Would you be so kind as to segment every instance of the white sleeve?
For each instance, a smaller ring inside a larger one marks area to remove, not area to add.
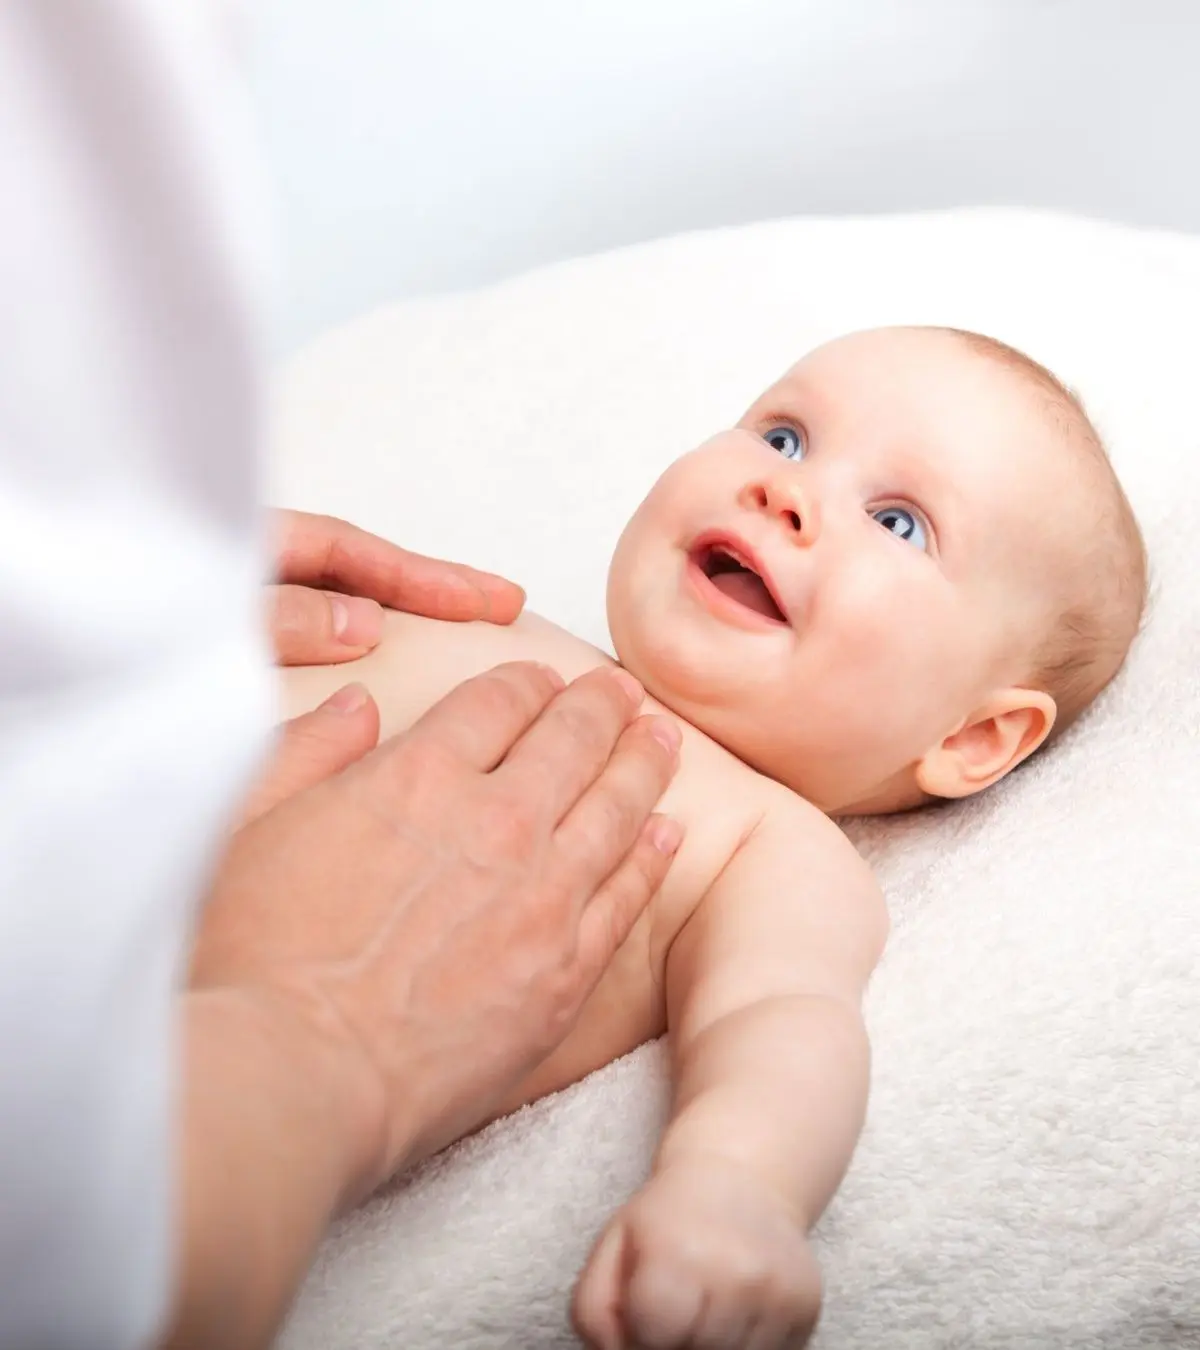
[[[126,1350],[151,1340],[165,1307],[173,1265],[174,984],[219,837],[265,737],[270,688],[257,628],[261,564],[256,506],[259,379],[254,304],[264,258],[236,74],[228,9],[187,0],[6,0],[0,7],[0,1345]]]

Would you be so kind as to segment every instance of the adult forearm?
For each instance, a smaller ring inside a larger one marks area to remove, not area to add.
[[[718,1158],[738,1165],[765,1181],[786,1200],[806,1228],[814,1224],[838,1187],[850,1160],[865,1117],[869,1072],[869,1046],[858,1009],[827,997],[785,996],[750,1005],[720,1018],[679,1050],[675,1111],[658,1153],[659,1169],[682,1159]]]
[[[353,1194],[360,1161],[356,1154],[364,1111],[356,1077],[339,1065],[339,1047],[314,1036],[272,998],[238,988],[194,991],[183,998],[184,1073],[181,1087],[182,1159],[178,1204],[178,1264],[172,1321],[163,1342],[174,1350],[243,1350],[268,1345],[286,1313],[329,1221]]]

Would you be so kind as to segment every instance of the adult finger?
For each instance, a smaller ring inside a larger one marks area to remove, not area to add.
[[[368,598],[330,594],[300,585],[278,585],[267,588],[268,626],[277,662],[282,665],[326,665],[357,659],[375,647],[382,633],[383,611],[377,602]]]
[[[524,606],[524,590],[506,579],[462,565],[415,554],[334,517],[282,510],[274,513],[279,580],[369,597],[388,607],[440,619],[459,621],[482,620],[502,624],[512,623]]]
[[[656,814],[650,816],[633,846],[612,874],[591,897],[580,919],[578,938],[580,964],[590,978],[598,980],[648,904],[661,887],[683,838],[683,828],[676,820]]]
[[[576,679],[548,708],[512,748],[497,772],[506,792],[515,797],[548,805],[555,825],[566,815],[607,764],[625,727],[630,723],[643,698],[643,688],[634,677],[616,666],[594,670]]]
[[[528,661],[503,664],[461,683],[432,707],[395,743],[404,753],[433,747],[479,771],[490,772],[566,685],[561,676],[549,667]]]
[[[562,821],[555,835],[555,848],[561,858],[569,859],[582,898],[591,897],[633,846],[645,822],[677,770],[680,730],[672,717],[662,715],[641,717],[623,733],[614,753],[601,774]]]
[[[244,825],[262,815],[285,799],[313,786],[354,763],[373,748],[378,741],[380,724],[378,707],[363,685],[354,683],[340,689],[317,708],[284,724],[267,770],[245,804],[240,823]]]

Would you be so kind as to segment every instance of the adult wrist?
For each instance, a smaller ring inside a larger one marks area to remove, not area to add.
[[[389,1141],[386,1092],[379,1075],[354,1033],[329,1001],[295,981],[194,987],[186,996],[195,1016],[207,1019],[227,1037],[238,1036],[244,1056],[258,1060],[259,1088],[255,1101],[268,1113],[293,1119],[293,1129],[301,1129],[309,1152],[334,1190],[334,1211],[341,1212],[360,1202],[383,1181]]]
[[[372,1113],[372,1088],[350,1045],[295,993],[254,986],[205,986],[181,996],[185,1067],[181,1089],[181,1168],[176,1293],[167,1344],[184,1347],[256,1347],[268,1344],[296,1291],[330,1220],[370,1188],[373,1136],[383,1112]]]

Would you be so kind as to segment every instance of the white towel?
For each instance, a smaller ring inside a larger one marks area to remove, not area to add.
[[[888,889],[895,929],[867,1001],[875,1058],[869,1123],[847,1180],[817,1232],[828,1287],[819,1350],[1200,1347],[1200,411],[1200,241],[1021,212],[979,211],[854,221],[791,221],[678,238],[540,271],[483,292],[397,305],[334,332],[293,361],[280,382],[275,499],[290,505],[333,511],[415,547],[502,570],[528,586],[531,607],[604,646],[603,573],[619,527],[663,464],[738,416],[756,393],[815,342],[851,328],[891,322],[935,322],[983,330],[1025,349],[1080,390],[1106,438],[1148,537],[1157,592],[1146,632],[1120,681],[1058,747],[982,798],[955,808],[852,827]],[[654,1044],[449,1151],[342,1223],[328,1239],[280,1343],[289,1350],[477,1350],[574,1345],[565,1317],[571,1286],[595,1233],[645,1176],[666,1109],[665,1055]]]

